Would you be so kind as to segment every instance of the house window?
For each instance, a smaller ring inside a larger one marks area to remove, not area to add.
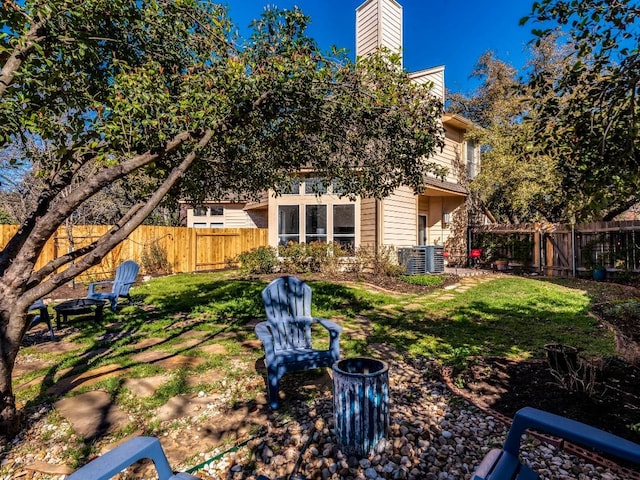
[[[305,240],[307,244],[314,242],[321,242],[326,243],[327,239],[326,227],[327,223],[327,205],[306,205],[306,212],[305,225],[306,235]]]
[[[338,180],[333,180],[332,185],[332,194],[340,196],[344,195],[345,190],[341,184]]]
[[[224,224],[220,222],[214,222],[210,223],[210,228],[224,228]]]
[[[196,228],[207,228],[207,224],[204,222],[195,222],[194,224],[193,222],[193,227]]]
[[[476,145],[475,141],[471,140],[466,140],[466,149],[467,165],[466,163],[467,171],[467,180],[473,180],[477,176],[478,172],[478,165],[476,153]]]
[[[196,216],[206,216],[207,214],[207,207],[199,206],[193,208],[193,215]]]
[[[328,190],[320,178],[310,177],[305,179],[305,195],[314,195],[325,194]]]
[[[217,205],[215,206],[211,206],[210,209],[210,215],[213,216],[223,216],[224,214],[224,207],[221,205]]]
[[[355,252],[355,206],[351,204],[346,205],[333,205],[333,241],[340,244],[350,252]]]
[[[286,245],[290,242],[299,243],[300,239],[299,208],[297,205],[285,205],[279,206],[278,213],[278,225],[279,245]]]
[[[300,182],[297,180],[292,180],[291,182],[284,184],[279,185],[278,190],[283,195],[299,195],[300,191]]]

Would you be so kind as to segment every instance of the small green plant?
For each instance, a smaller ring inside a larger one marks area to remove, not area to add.
[[[614,317],[625,318],[633,322],[640,322],[640,301],[636,300],[629,300],[623,302],[614,304],[608,307],[605,313],[609,316]]]
[[[420,275],[401,275],[400,278],[403,282],[415,285],[428,286],[442,286],[445,281],[445,275],[423,274]]]
[[[240,265],[240,270],[242,274],[265,274],[275,272],[276,268],[279,264],[277,256],[277,251],[274,247],[262,246],[242,253],[238,256],[238,261]]]

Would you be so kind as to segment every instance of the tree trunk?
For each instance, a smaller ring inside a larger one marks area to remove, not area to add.
[[[15,398],[12,388],[12,373],[17,354],[29,320],[27,312],[21,312],[21,303],[15,295],[3,296],[3,304],[13,306],[8,309],[0,308],[0,434],[11,438],[17,434],[21,427],[21,413],[16,407]]]

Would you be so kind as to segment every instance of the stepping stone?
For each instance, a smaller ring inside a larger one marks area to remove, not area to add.
[[[446,294],[448,295],[443,295],[440,297],[438,298],[441,300],[451,300],[455,298],[455,296],[454,295]]]
[[[53,354],[61,354],[66,353],[80,349],[82,345],[75,344],[71,342],[63,341],[58,341],[54,342],[50,342],[37,345],[32,348],[42,353]]]
[[[225,377],[225,373],[220,370],[211,370],[206,373],[195,375],[190,375],[185,379],[187,387],[192,388],[205,384],[210,384],[214,382],[222,381]]]
[[[261,350],[263,347],[262,342],[258,339],[249,339],[242,342],[241,345],[246,348],[257,350]]]
[[[13,387],[15,391],[28,389],[35,385],[41,385],[47,377],[43,375],[44,376],[38,376],[27,382]]]
[[[119,376],[123,374],[129,369],[118,364],[110,364],[97,368],[88,370],[77,375],[72,375],[61,378],[57,383],[48,389],[46,393],[53,395],[60,396],[68,392],[71,392],[79,388],[93,385],[103,380]]]
[[[69,475],[75,471],[75,470],[67,465],[60,465],[52,464],[40,461],[37,461],[23,467],[28,471],[41,473],[51,475]]]
[[[212,355],[226,355],[227,349],[223,345],[217,344],[208,344],[210,345],[205,345],[199,348],[199,350],[207,354]],[[255,349],[259,349],[262,348],[262,343],[258,340],[249,340],[242,343],[242,346]]]
[[[167,340],[163,338],[154,337],[146,338],[134,344],[130,347],[137,350],[146,349],[162,343]]]
[[[223,395],[204,396],[182,395],[178,395],[169,399],[166,404],[160,407],[157,412],[157,418],[163,421],[174,420],[187,416],[199,415],[202,411],[207,409],[209,404],[216,404]]]
[[[18,357],[13,370],[13,378],[16,379],[26,374],[49,367],[50,367],[56,363],[50,360],[43,360],[36,358],[30,357],[18,356]]]
[[[167,382],[168,377],[163,375],[159,375],[155,376],[142,378],[128,378],[123,382],[123,386],[131,391],[135,395],[140,398],[145,398],[153,396],[160,386]]]
[[[55,410],[69,422],[76,433],[83,436],[88,441],[101,434],[114,432],[127,426],[129,422],[128,415],[112,402],[111,395],[103,391],[91,391],[72,397],[62,399],[54,403]]]
[[[423,305],[417,304],[411,304],[403,306],[405,307],[402,308],[407,311],[414,311],[421,310],[423,307]]]
[[[205,340],[201,338],[193,338],[181,343],[174,345],[170,347],[176,351],[183,351],[188,350],[198,345],[203,343]]]
[[[193,357],[158,351],[145,351],[132,356],[132,359],[140,363],[150,363],[169,369],[182,367],[193,368],[205,362],[206,360],[200,357]]]

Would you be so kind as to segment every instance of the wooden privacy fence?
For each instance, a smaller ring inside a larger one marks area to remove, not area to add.
[[[111,251],[100,264],[85,272],[80,278],[87,280],[111,278],[119,264],[124,260],[131,259],[139,263],[143,274],[195,272],[223,269],[228,265],[228,261],[241,253],[267,244],[267,230],[252,228],[197,228],[152,226],[144,225],[137,228],[130,236]],[[68,228],[62,227],[50,238],[37,261],[36,268],[40,267],[57,257],[86,245],[96,240],[111,227],[100,225],[81,225]],[[19,227],[15,225],[0,225],[0,245],[2,249]]]
[[[493,257],[504,257],[520,265],[525,264],[529,269],[551,276],[575,276],[588,275],[595,269],[603,269],[613,276],[625,273],[640,273],[640,221],[599,222],[572,226],[546,223],[514,225],[490,225],[471,227],[469,233],[469,248],[495,249],[491,253]]]

